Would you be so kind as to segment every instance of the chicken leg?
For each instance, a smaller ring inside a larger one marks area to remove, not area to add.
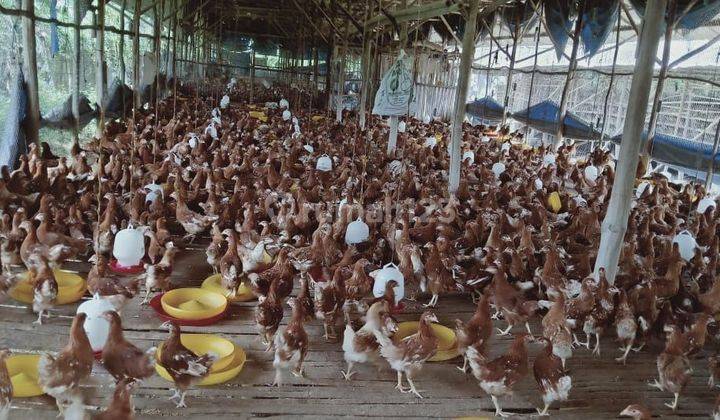
[[[510,335],[509,334],[513,327],[513,325],[509,324],[507,328],[504,330],[497,328],[498,334],[502,336]]]
[[[491,394],[491,398],[493,403],[495,407],[495,416],[499,416],[504,418],[509,416],[511,414],[503,412],[501,408],[497,397]]]
[[[457,367],[457,369],[458,369],[464,373],[468,372],[467,371],[467,365],[468,361],[467,356],[464,355],[463,358],[463,366],[461,367]]]
[[[538,413],[538,416],[549,416],[548,411],[550,404],[549,405],[546,401],[544,404],[544,408],[541,410],[538,408],[536,409]]]
[[[187,391],[183,391],[181,392],[180,393],[180,399],[177,404],[176,407],[177,408],[187,408],[187,406],[185,402],[185,398]]]
[[[349,361],[347,363],[347,371],[342,371],[341,369],[341,374],[342,374],[346,381],[350,381],[352,377],[352,376],[357,373],[352,371],[353,366],[353,362]]]
[[[599,356],[600,356],[600,335],[599,333],[595,333],[596,342],[595,346],[593,350],[593,354]]]
[[[423,305],[425,307],[434,307],[436,306],[439,299],[439,295],[437,294],[433,294],[429,302],[428,303]]]
[[[420,393],[416,388],[409,373],[406,373],[406,377],[408,382],[411,388],[407,391],[412,393],[418,397],[418,398],[422,399],[423,397]]]
[[[397,389],[404,393],[407,392],[405,388],[402,385],[402,373],[401,371],[397,371],[397,384],[395,388],[396,389]]]
[[[295,370],[291,370],[291,374],[299,378],[304,378],[303,364],[307,353],[307,349],[305,348],[300,351],[300,354],[298,362],[296,366]]]
[[[674,393],[674,400],[672,404],[668,403],[663,404],[674,411],[678,408],[679,393]]]
[[[624,352],[622,356],[615,359],[616,361],[620,362],[624,365],[626,364],[626,360],[630,351],[632,348],[632,342],[625,347],[626,348],[620,347],[620,350]]]

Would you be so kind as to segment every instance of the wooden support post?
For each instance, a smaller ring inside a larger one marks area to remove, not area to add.
[[[26,140],[28,143],[33,142],[39,144],[40,111],[38,87],[36,46],[34,14],[34,0],[22,0],[22,7],[29,15],[22,18],[23,36],[24,76],[27,88],[28,98],[27,108],[28,112],[25,124]]]
[[[139,57],[140,53],[139,48],[139,37],[136,35],[139,33],[140,21],[141,0],[135,0],[133,23],[133,30],[136,34],[133,39],[132,49],[133,57],[133,91],[135,91],[133,105],[133,116],[135,111],[140,109],[142,105],[142,92],[140,86],[140,66]]]
[[[388,143],[386,152],[388,156],[392,156],[395,152],[396,147],[397,143],[398,130],[399,120],[398,116],[389,116],[389,127],[390,127]]]
[[[371,65],[370,61],[372,57],[371,50],[371,42],[367,28],[365,31],[365,38],[363,44],[363,53],[361,69],[361,76],[362,80],[360,101],[359,106],[359,125],[361,130],[365,130],[366,120],[367,105],[369,86],[369,77]]]
[[[99,114],[97,121],[96,133],[96,137],[100,138],[104,130],[105,122],[105,96],[107,79],[106,74],[105,54],[104,50],[105,38],[105,2],[99,0],[97,10],[97,23],[98,27],[96,39],[96,98]]]
[[[660,37],[664,23],[664,17],[667,0],[655,0],[647,3],[643,21],[643,27],[639,41],[635,69],[632,80],[622,138],[613,186],[607,212],[602,225],[601,239],[594,271],[597,280],[600,267],[604,268],[609,282],[613,285],[617,269],[633,198],[633,189],[642,140],[642,135],[653,75],[653,67]]]
[[[312,92],[311,105],[311,109],[314,109],[318,92],[319,68],[319,64],[318,60],[319,58],[318,49],[315,36],[313,36],[312,58],[313,74],[313,81],[312,85],[313,87]]]
[[[74,123],[74,141],[77,145],[79,142],[80,96],[80,82],[81,60],[81,37],[79,24],[81,20],[80,11],[80,2],[83,0],[73,0],[73,18],[76,25],[73,31],[73,49],[74,57],[73,61],[72,88],[72,111]]]
[[[476,31],[476,26],[479,4],[479,0],[470,0],[464,28],[462,49],[454,107],[453,122],[451,128],[450,153],[449,188],[449,194],[454,195],[459,188],[461,167],[461,146],[463,135],[462,129],[466,108],[467,93],[470,75],[474,54],[475,47],[474,43]]]
[[[325,91],[327,100],[327,104],[328,110],[332,110],[332,70],[332,62],[334,58],[333,53],[335,49],[333,40],[329,46],[328,44],[328,49],[325,62],[326,66],[325,83]]]

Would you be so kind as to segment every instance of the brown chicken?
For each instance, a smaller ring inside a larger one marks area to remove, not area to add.
[[[635,316],[628,302],[628,297],[624,290],[620,290],[620,297],[615,316],[615,325],[617,338],[621,345],[620,350],[623,351],[623,355],[615,360],[625,364],[628,355],[631,349],[635,339],[638,327]]]
[[[273,361],[273,365],[276,371],[275,378],[273,385],[282,386],[282,370],[289,368],[291,364],[297,360],[295,367],[291,372],[295,377],[303,377],[303,363],[307,354],[308,348],[308,336],[303,325],[305,317],[303,305],[294,298],[290,298],[287,303],[292,309],[292,316],[290,321],[282,334],[276,334],[274,339],[275,349],[275,356]]]
[[[621,412],[619,414],[620,417],[630,417],[634,420],[652,420],[652,414],[650,410],[646,407],[642,405],[638,404],[630,404]]]
[[[38,313],[38,318],[34,323],[42,325],[42,316],[50,309],[54,307],[58,294],[59,287],[52,270],[45,260],[43,261],[36,273],[31,269],[27,275],[32,276],[31,281],[34,285],[32,308],[33,312]]]
[[[160,363],[168,372],[172,378],[175,385],[174,393],[170,398],[171,401],[178,399],[177,404],[177,408],[181,408],[186,407],[185,398],[188,389],[193,385],[209,375],[211,366],[218,358],[217,354],[210,353],[203,355],[197,355],[193,353],[182,344],[180,340],[181,332],[179,326],[173,323],[166,322],[164,325],[170,329],[170,335],[163,343],[161,347],[161,354]]]
[[[315,314],[316,318],[323,321],[325,339],[328,340],[337,338],[336,327],[337,320],[343,312],[346,296],[345,280],[343,276],[341,268],[336,269],[330,282],[315,282],[314,298]]]
[[[152,347],[146,351],[143,351],[125,339],[123,334],[122,323],[120,316],[116,311],[107,311],[102,316],[109,321],[110,327],[108,338],[102,352],[102,362],[105,368],[118,383],[124,379],[130,379],[134,381],[138,381],[146,379],[154,374],[154,368],[156,347]]]
[[[534,375],[542,394],[544,405],[543,410],[537,409],[540,416],[546,416],[550,405],[556,401],[566,401],[572,385],[571,377],[565,371],[562,361],[554,353],[554,347],[550,340],[546,338],[541,338],[545,343],[545,347],[537,356],[534,362],[533,369]]]
[[[431,328],[431,323],[438,322],[434,313],[427,311],[420,316],[418,332],[407,337],[396,344],[380,329],[375,329],[374,334],[380,346],[380,353],[388,362],[391,368],[397,372],[397,383],[396,388],[402,392],[411,392],[419,398],[422,398],[412,379],[421,369],[425,362],[436,354],[439,340]],[[407,391],[402,384],[403,372],[406,377],[410,387]]]
[[[345,329],[342,346],[344,354],[344,358],[347,364],[347,371],[340,371],[346,380],[350,380],[355,373],[352,369],[356,363],[377,362],[379,358],[379,344],[375,336],[375,331],[378,330],[385,336],[390,337],[397,331],[397,324],[390,314],[388,301],[380,300],[371,305],[366,314],[365,319],[365,324],[357,330],[353,328],[352,323],[348,322]]]
[[[490,311],[489,300],[487,295],[483,294],[477,303],[476,309],[470,320],[465,324],[459,319],[455,320],[456,327],[455,329],[457,340],[458,351],[463,355],[463,366],[459,368],[462,372],[466,372],[467,366],[467,351],[469,347],[474,347],[478,353],[484,355],[486,350],[488,340],[491,336],[493,331],[493,326]]]
[[[166,244],[166,250],[160,262],[156,264],[144,264],[145,272],[143,275],[145,282],[145,297],[142,304],[148,304],[150,293],[154,290],[159,289],[164,292],[170,289],[170,278],[172,274],[174,259],[177,252],[177,249],[171,241]]]
[[[684,352],[685,343],[684,338],[678,328],[674,326],[667,327],[668,333],[665,348],[661,354],[657,357],[657,366],[659,378],[649,385],[663,391],[667,391],[674,394],[674,402],[664,404],[673,410],[677,409],[680,394],[689,381],[692,370],[688,359]]]
[[[276,291],[278,283],[274,282],[271,286],[267,296],[258,296],[258,304],[255,309],[255,320],[257,329],[263,343],[267,346],[266,351],[270,351],[273,345],[273,339],[283,317],[283,313],[282,300],[278,298]]]
[[[498,397],[512,395],[514,385],[527,375],[529,370],[528,363],[527,342],[532,340],[532,336],[524,333],[516,335],[508,353],[490,361],[480,354],[472,347],[468,349],[468,360],[474,376],[479,382],[481,388],[490,396],[495,407],[496,416],[507,417],[509,414],[502,411]]]
[[[126,378],[121,380],[117,383],[110,403],[105,410],[97,414],[94,418],[96,420],[132,420],[135,418],[134,413],[134,407],[132,403],[132,392],[138,383],[129,378]]]
[[[566,360],[572,357],[572,347],[573,345],[571,333],[572,322],[567,319],[565,297],[564,293],[558,293],[558,297],[552,304],[549,311],[542,319],[543,335],[552,345],[552,354],[560,359],[563,368],[565,368]]]
[[[38,365],[38,381],[45,393],[56,399],[56,404],[61,414],[64,410],[64,404],[71,403],[80,399],[80,384],[90,376],[94,360],[93,352],[84,328],[86,313],[80,313],[75,316],[70,329],[69,340],[68,344],[55,356],[45,353],[41,356]]]
[[[106,299],[112,304],[116,311],[121,311],[125,306],[138,292],[140,278],[136,277],[128,279],[114,276],[109,272],[106,257],[98,254],[95,263],[89,272],[87,278],[87,287],[89,292],[93,295],[98,295]]]
[[[273,266],[266,270],[260,273],[251,273],[247,275],[251,283],[251,288],[257,296],[263,296],[267,295],[272,283],[279,280],[283,290],[275,291],[278,294],[287,292],[287,283],[292,284],[292,280],[295,274],[295,270],[293,266],[289,261],[288,256],[290,249],[286,247],[281,249]],[[290,294],[288,293],[285,297]]]

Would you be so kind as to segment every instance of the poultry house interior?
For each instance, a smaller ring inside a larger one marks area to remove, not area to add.
[[[207,49],[184,59],[175,56],[177,25],[168,27],[166,48],[174,53],[163,69],[191,63],[189,77],[156,77],[146,94],[132,92],[127,113],[114,114],[99,105],[96,135],[86,140],[70,133],[68,155],[57,152],[27,125],[28,147],[0,171],[0,419],[101,419],[301,417],[462,418],[649,418],[720,417],[720,326],[720,282],[716,281],[720,251],[720,201],[710,184],[654,169],[641,151],[646,112],[653,106],[650,92],[665,0],[642,9],[644,36],[640,39],[621,147],[603,141],[576,142],[567,121],[561,125],[554,141],[531,145],[528,126],[511,125],[502,111],[497,124],[472,124],[464,118],[477,24],[500,7],[520,7],[504,1],[337,2],[279,1],[311,22],[308,10],[324,16],[314,31],[345,42],[331,51],[342,57],[351,46],[359,51],[362,83],[359,104],[347,105],[345,57],[324,78],[343,86],[341,95],[319,90],[318,50],[309,61],[289,54],[278,77],[257,76],[254,51],[250,74],[239,74],[208,44],[225,39],[205,27]],[[439,16],[457,47],[457,92],[451,118],[423,118],[410,112],[416,62],[408,68],[403,53],[386,67],[372,69],[373,54],[422,45],[420,24],[409,31],[406,23]],[[262,9],[239,1],[237,7],[261,15],[255,30],[282,33]],[[204,7],[195,1],[182,1],[182,28],[194,23],[187,9]],[[139,29],[140,10],[169,10],[137,0],[132,9]],[[402,101],[403,113],[365,112],[374,105],[388,110]],[[210,7],[202,19],[222,19],[222,11]],[[139,83],[139,53],[134,49],[133,78]],[[226,27],[242,31],[243,14]],[[582,17],[585,0],[570,3]],[[29,82],[28,110],[33,111],[33,87]],[[410,96],[403,96],[404,77],[410,80]],[[113,5],[101,0],[92,13]],[[685,3],[669,0],[668,11]]]

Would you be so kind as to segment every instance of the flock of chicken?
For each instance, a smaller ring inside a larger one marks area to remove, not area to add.
[[[351,120],[341,125],[298,109],[291,121],[276,104],[266,103],[267,123],[257,118],[257,108],[246,103],[248,86],[234,83],[226,89],[231,105],[215,109],[220,98],[186,93],[173,116],[172,98],[158,104],[160,120],[150,111],[141,111],[136,121],[108,123],[103,137],[84,146],[75,143],[69,157],[54,157],[47,146],[31,148],[13,172],[4,167],[0,181],[2,294],[20,279],[16,272],[28,270],[34,286],[33,308],[39,323],[53,306],[59,289],[52,270],[68,259],[85,258],[94,262],[88,276],[88,290],[110,300],[118,312],[105,313],[112,329],[101,358],[105,369],[118,381],[112,403],[98,418],[121,419],[133,417],[131,394],[135,383],[154,374],[154,362],[166,367],[175,382],[177,407],[184,407],[186,390],[208,374],[215,355],[194,355],[180,343],[178,325],[167,324],[171,335],[162,345],[161,360],[155,360],[156,349],[141,350],[123,338],[121,308],[144,288],[146,301],[153,290],[170,290],[176,252],[199,235],[210,232],[207,260],[231,297],[244,281],[258,298],[255,315],[259,335],[274,354],[275,385],[281,386],[284,369],[301,376],[310,341],[303,325],[316,318],[323,323],[326,340],[338,339],[337,326],[345,324],[341,341],[348,369],[341,374],[351,381],[355,364],[385,360],[397,374],[397,389],[422,397],[413,381],[425,362],[437,352],[438,340],[430,325],[438,320],[430,309],[422,314],[417,334],[394,341],[397,282],[388,282],[383,297],[371,298],[374,277],[385,262],[397,261],[408,299],[426,299],[433,308],[444,293],[471,293],[478,306],[469,321],[457,320],[455,330],[465,372],[468,367],[496,408],[496,415],[505,416],[499,398],[512,394],[514,385],[529,373],[527,342],[541,340],[545,348],[534,358],[533,371],[542,395],[544,416],[553,402],[567,400],[572,384],[567,365],[578,346],[600,354],[600,339],[614,335],[623,347],[617,361],[623,363],[652,339],[665,339],[665,349],[657,356],[658,379],[652,384],[674,396],[673,411],[692,371],[691,359],[703,354],[709,327],[720,308],[720,282],[715,282],[720,246],[716,205],[697,213],[697,202],[707,194],[701,185],[673,183],[661,174],[648,174],[648,185],[635,199],[616,277],[611,284],[602,269],[594,277],[592,271],[614,174],[611,154],[598,148],[583,160],[575,160],[573,146],[562,146],[556,154],[511,143],[508,135],[489,139],[486,128],[465,126],[463,174],[458,194],[447,197],[448,126],[409,120],[392,156],[385,153],[387,130],[378,118],[363,132]],[[72,324],[68,345],[56,355],[44,354],[39,365],[41,385],[70,419],[83,417],[80,384],[90,376],[94,359],[83,325],[86,315],[78,314]],[[115,233],[129,224],[143,227],[147,241],[144,275],[114,276],[108,267]],[[491,360],[485,351],[494,334],[493,319],[502,319],[508,324],[496,334],[506,335],[517,329],[513,343],[504,355]],[[347,224],[359,218],[369,226],[370,238],[362,244],[345,245]],[[698,244],[692,259],[684,260],[672,237],[683,229],[691,232]],[[0,352],[0,419],[9,406],[6,352]],[[288,87],[257,90],[256,99],[292,95]],[[720,376],[720,358],[708,356],[711,387]],[[642,419],[650,417],[648,409],[634,404],[620,414]],[[325,154],[333,158],[331,171],[316,170],[316,159]],[[280,332],[284,303],[292,308],[292,317]],[[534,336],[529,321],[541,318],[542,336]],[[562,209],[553,212],[547,202],[555,192]]]

